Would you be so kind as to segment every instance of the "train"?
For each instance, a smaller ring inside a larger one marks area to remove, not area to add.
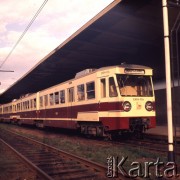
[[[156,122],[155,99],[152,76],[153,76],[153,69],[142,65],[126,64],[120,64],[120,65],[104,67],[96,69],[86,69],[77,73],[74,78],[35,93],[23,95],[19,99],[15,99],[8,103],[0,105],[0,121],[3,122],[16,123],[20,125],[25,124],[36,126],[40,128],[51,127],[66,129],[73,129],[78,131],[82,134],[86,135],[102,137],[111,137],[126,133],[135,134],[140,134],[149,129],[156,127]]]

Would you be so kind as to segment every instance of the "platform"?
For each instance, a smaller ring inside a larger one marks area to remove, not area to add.
[[[167,126],[156,126],[156,128],[151,129],[147,130],[145,134],[157,135],[168,136],[168,130]],[[180,138],[180,127],[176,127],[176,136],[179,140]],[[175,133],[174,131],[174,135],[175,137]]]

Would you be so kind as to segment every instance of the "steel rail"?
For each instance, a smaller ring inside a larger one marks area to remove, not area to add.
[[[68,157],[66,158],[71,159],[78,161],[80,163],[84,164],[84,165],[89,167],[93,167],[93,169],[98,171],[101,172],[105,172],[107,169],[107,167],[92,161],[86,159],[72,154],[64,151],[62,150],[60,150],[54,147],[50,146],[46,144],[33,139],[26,137],[14,132],[7,130],[5,130],[16,135],[22,138],[26,139],[35,143],[38,145],[44,146],[45,147],[50,150],[54,151],[56,154],[57,152],[64,157]]]
[[[11,132],[13,131],[3,129],[3,130],[13,134],[20,137],[21,138],[25,139],[34,143],[37,145],[42,147],[48,150],[68,159],[73,160],[79,163],[87,168],[87,167],[92,170],[93,170],[101,177],[107,178],[106,174],[107,172],[107,167],[100,164],[86,159],[72,154],[48,145],[44,143],[38,141],[30,138],[28,137],[23,136],[15,132]],[[127,179],[132,179],[129,177],[123,176],[123,175],[118,173],[118,177],[116,179],[126,180]],[[132,178],[135,179],[140,179],[138,178]]]
[[[39,178],[43,178],[45,180],[53,180],[51,177],[39,168],[36,166],[31,162],[24,156],[17,151],[11,146],[5,142],[5,141],[0,138],[0,141],[12,151],[26,164],[28,164],[29,167],[35,172],[36,172],[36,173]]]

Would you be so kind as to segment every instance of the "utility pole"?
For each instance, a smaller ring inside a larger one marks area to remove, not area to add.
[[[163,14],[164,33],[164,40],[165,62],[166,80],[166,90],[167,108],[167,114],[168,132],[168,161],[173,162],[175,161],[174,152],[173,135],[173,129],[172,112],[172,102],[171,85],[171,75],[170,58],[170,54],[169,37],[169,30],[168,15],[167,0],[162,0]]]

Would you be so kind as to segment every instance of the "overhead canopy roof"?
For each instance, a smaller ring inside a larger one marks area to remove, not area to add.
[[[125,0],[121,2],[116,0],[80,29],[68,39],[54,50],[29,72],[0,96],[0,102],[6,102],[16,98],[23,94],[35,92],[64,81],[73,78],[77,72],[87,68],[97,68],[105,66],[116,65],[120,64],[124,62],[131,64],[139,64],[149,66],[154,69],[154,80],[164,79],[165,75],[164,68],[164,55],[163,32],[163,24],[161,0]],[[177,14],[177,8],[170,8],[170,28],[173,24]]]

